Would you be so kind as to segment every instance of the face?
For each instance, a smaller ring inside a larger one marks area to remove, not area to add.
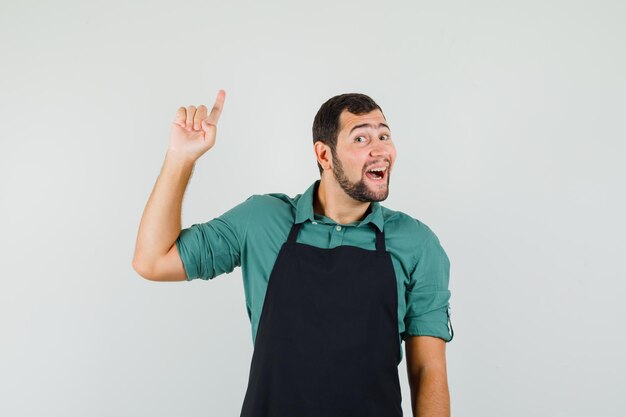
[[[343,190],[353,199],[364,202],[382,201],[387,198],[389,191],[390,172],[396,157],[396,151],[395,146],[391,139],[391,132],[381,111],[377,109],[369,113],[360,115],[356,115],[344,110],[340,116],[340,129],[337,140],[336,151],[332,153],[332,167],[335,178]],[[378,175],[369,171],[376,168],[383,168]]]

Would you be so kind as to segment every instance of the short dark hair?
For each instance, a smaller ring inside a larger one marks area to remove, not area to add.
[[[315,116],[312,128],[313,139],[313,143],[320,141],[329,146],[333,157],[336,153],[336,144],[340,126],[340,115],[345,110],[358,115],[365,114],[377,109],[383,112],[379,105],[371,98],[365,94],[355,93],[345,93],[331,98],[322,105]],[[323,169],[317,161],[318,168],[321,176]]]

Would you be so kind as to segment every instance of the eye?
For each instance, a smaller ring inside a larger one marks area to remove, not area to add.
[[[383,135],[380,137],[381,139],[385,138],[385,140],[390,140],[389,136],[387,135]]]
[[[366,137],[362,136],[358,136],[360,137],[357,137],[356,136],[355,141],[359,142],[359,139],[361,138],[366,139]]]

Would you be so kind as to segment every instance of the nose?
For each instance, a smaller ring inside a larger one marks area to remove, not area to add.
[[[381,140],[378,140],[371,144],[370,155],[375,164],[382,163],[387,163],[391,167],[395,160],[396,155],[395,152],[395,146],[391,143],[387,143]]]
[[[374,145],[373,143],[370,153],[371,156],[375,158],[383,158],[384,160],[388,160],[390,155],[390,151],[386,145],[386,144],[381,141],[377,141]]]

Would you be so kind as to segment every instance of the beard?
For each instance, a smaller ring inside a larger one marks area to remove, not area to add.
[[[390,173],[388,168],[386,183],[382,183],[377,188],[373,190],[366,180],[365,174],[363,172],[360,180],[356,182],[351,182],[346,176],[341,162],[334,150],[331,149],[331,154],[333,158],[333,172],[336,179],[340,186],[348,196],[358,201],[365,202],[383,201],[388,197],[389,189]]]

